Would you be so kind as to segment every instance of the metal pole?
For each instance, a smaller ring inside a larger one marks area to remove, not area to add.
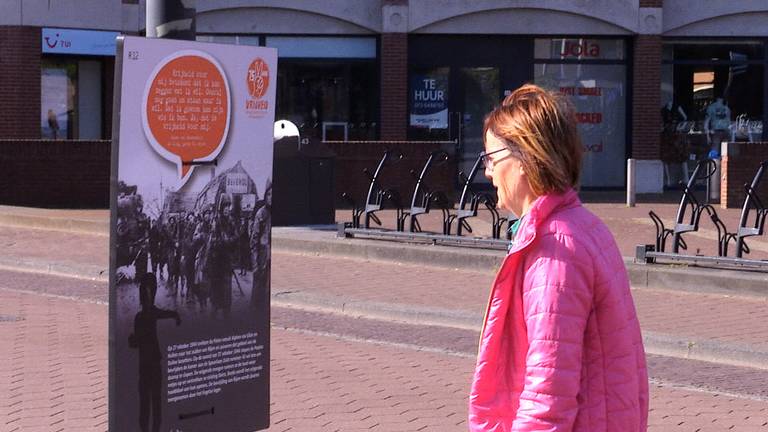
[[[629,207],[635,207],[636,199],[636,160],[632,158],[627,160],[627,190],[626,205]]]
[[[196,0],[146,0],[146,37],[151,38],[164,38],[186,40],[195,40],[195,30]]]
[[[714,173],[712,175],[709,180],[709,201],[716,201],[720,199],[721,177],[721,158],[716,158],[718,159],[714,159],[715,167]]]

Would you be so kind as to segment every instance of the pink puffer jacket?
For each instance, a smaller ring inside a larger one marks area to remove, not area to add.
[[[515,245],[502,264],[493,285],[480,342],[478,358],[470,395],[469,426],[472,432],[546,431],[611,432],[634,432],[647,430],[648,382],[645,358],[639,325],[623,261],[611,233],[598,218],[582,207],[575,191],[539,197],[530,210],[518,232]]]

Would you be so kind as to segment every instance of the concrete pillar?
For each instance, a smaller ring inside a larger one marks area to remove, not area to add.
[[[150,38],[163,38],[189,40],[195,40],[195,21],[196,9],[195,4],[196,0],[146,0],[146,36]]]

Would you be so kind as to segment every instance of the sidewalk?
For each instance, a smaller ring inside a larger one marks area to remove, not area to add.
[[[272,328],[271,421],[270,432],[306,431],[317,432],[354,432],[366,430],[388,432],[466,432],[468,386],[474,365],[473,358],[422,351],[385,344],[350,340],[332,336]],[[0,346],[9,347],[9,355],[0,357],[0,388],[8,390],[0,393],[0,430],[11,432],[65,431],[102,432],[107,429],[107,305],[75,299],[66,299],[0,288]],[[648,432],[682,431],[689,432],[719,431],[752,432],[767,430],[768,402],[652,382]]]
[[[43,295],[0,287],[0,346],[10,347],[10,355],[0,358],[0,387],[10,389],[0,396],[0,431],[106,430],[106,402],[107,292],[108,238],[104,227],[105,212],[70,213],[24,210],[12,220],[24,222],[14,227],[0,224],[0,267],[29,271],[17,274],[16,286],[39,284],[40,272],[71,276],[37,288]],[[455,355],[295,329],[277,327],[272,329],[272,431],[388,431],[466,431],[466,398],[474,361],[471,355]],[[375,331],[389,323],[436,324],[478,332],[494,268],[504,253],[335,238],[335,232],[301,228],[275,228],[273,235],[273,306],[277,312],[295,310],[333,312],[333,316],[379,318]],[[768,366],[768,293],[722,286],[720,292],[699,285],[705,279],[726,279],[732,274],[680,268],[665,280],[694,281],[685,287],[638,284],[633,292],[649,353],[763,367]],[[653,381],[649,431],[767,431],[768,402],[763,399],[710,392]],[[612,221],[611,228],[622,227],[635,214],[638,210],[603,203],[598,214]],[[639,231],[617,236],[620,244],[639,240]],[[71,229],[71,220],[88,220],[87,229]],[[764,275],[744,275],[759,280]],[[748,385],[765,375],[756,375]]]
[[[320,310],[477,330],[480,326],[494,269],[503,257],[504,252],[404,244],[379,241],[336,238],[335,232],[303,228],[276,227],[273,231],[273,305]],[[740,365],[768,368],[768,345],[764,335],[768,334],[768,274],[757,273],[629,265],[638,312],[649,352],[659,354]],[[48,226],[54,229],[36,229],[0,226],[0,267],[61,275],[72,275],[105,283],[108,279],[108,239],[101,228],[84,232],[62,230],[63,221],[86,221],[97,223],[107,215],[104,211],[84,211],[12,209],[14,215],[21,214],[31,226]],[[587,204],[607,221],[615,233],[627,223],[640,227],[631,217],[646,210],[641,208],[628,209],[619,204]],[[639,232],[626,229],[626,233],[615,236],[623,243],[640,242]],[[675,210],[675,204],[660,204],[659,211],[662,216]],[[429,228],[433,222],[425,218],[423,225]],[[738,217],[734,211],[722,217]],[[9,210],[0,207],[0,215]]]

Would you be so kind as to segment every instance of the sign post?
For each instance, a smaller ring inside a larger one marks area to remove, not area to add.
[[[111,217],[109,431],[253,431],[269,427],[269,374],[271,185],[277,54],[274,49],[131,37],[118,38],[113,127]]]

